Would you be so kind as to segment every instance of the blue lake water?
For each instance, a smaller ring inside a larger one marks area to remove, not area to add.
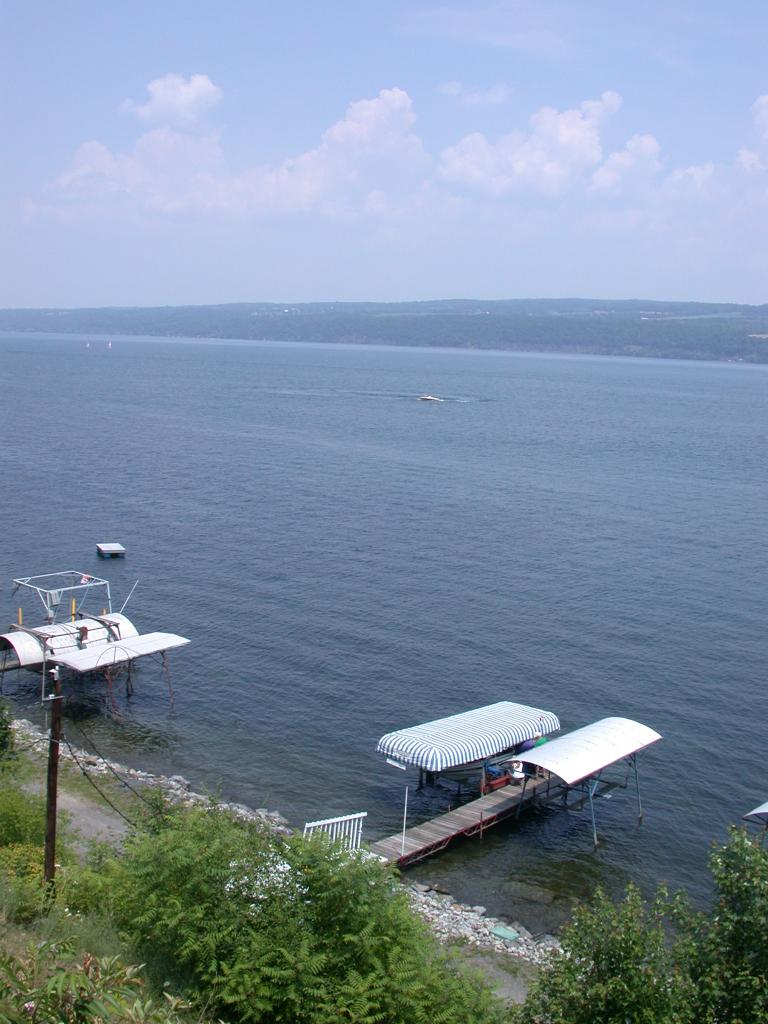
[[[661,879],[706,899],[708,844],[768,795],[765,749],[768,594],[768,371],[762,367],[471,352],[115,339],[111,350],[96,338],[0,337],[2,522],[0,622],[16,617],[10,578],[72,568],[108,577],[117,608],[140,578],[127,610],[142,631],[175,630],[194,641],[170,656],[174,706],[157,665],[144,663],[120,722],[82,696],[69,705],[68,736],[84,746],[80,727],[115,759],[151,770],[178,774],[229,799],[280,809],[293,823],[366,809],[368,839],[398,830],[406,778],[375,756],[376,740],[387,731],[507,698],[552,710],[567,730],[611,714],[639,719],[663,733],[665,739],[640,757],[645,823],[637,827],[633,793],[620,791],[597,806],[602,844],[593,852],[589,816],[548,810],[464,843],[414,869],[415,876],[443,883],[457,896],[542,929],[556,926],[598,883],[616,893],[632,877],[648,892]],[[18,712],[39,720],[33,676],[5,680]],[[411,793],[411,821],[449,806],[449,789]],[[96,541],[121,541],[129,551],[125,561],[98,561]],[[442,404],[416,401],[424,392],[446,397]]]

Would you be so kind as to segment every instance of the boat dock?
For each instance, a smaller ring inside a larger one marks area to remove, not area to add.
[[[440,851],[456,838],[480,835],[488,828],[517,813],[540,798],[551,799],[551,779],[534,777],[526,780],[526,785],[508,786],[482,796],[423,824],[411,828],[373,843],[370,847],[371,852],[400,867],[404,867]]]
[[[460,783],[476,778],[484,795],[420,825],[402,831],[372,844],[370,850],[387,862],[404,867],[444,849],[454,838],[475,836],[533,804],[549,804],[559,799],[567,809],[589,805],[594,845],[598,844],[594,800],[619,784],[625,786],[633,772],[637,791],[638,821],[643,817],[637,770],[637,753],[661,739],[661,735],[643,724],[619,717],[605,718],[552,740],[548,736],[559,729],[559,721],[553,713],[506,700],[487,706],[386,734],[376,746],[388,764],[406,771],[409,766],[419,768],[419,785],[425,777],[429,786],[441,775]],[[627,764],[624,783],[603,777],[603,771],[620,762]]]

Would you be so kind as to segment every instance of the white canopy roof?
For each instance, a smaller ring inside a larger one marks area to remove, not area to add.
[[[611,717],[603,719],[520,754],[517,759],[550,771],[570,786],[598,772],[604,768],[628,756],[661,739],[661,735],[643,724],[628,719]]]
[[[73,622],[51,623],[28,629],[18,627],[0,636],[0,650],[13,649],[20,665],[29,668],[41,665],[44,660],[55,662],[59,654],[66,654],[79,649],[81,630],[85,626],[89,646],[138,636],[138,630],[126,616],[119,613],[110,613],[105,616],[81,616]]]
[[[752,821],[768,825],[768,801],[767,801],[743,816],[744,820]]]
[[[49,657],[50,662],[64,666],[78,672],[87,672],[96,669],[103,669],[116,664],[121,664],[146,655],[158,653],[187,644],[189,640],[175,634],[156,632],[132,637],[123,640],[88,644],[81,649],[72,649],[64,653],[57,653]]]
[[[481,760],[501,753],[528,739],[556,731],[561,727],[554,713],[507,701],[503,701],[491,705],[387,734],[379,740],[377,751],[404,764],[413,764],[431,772],[435,772]]]

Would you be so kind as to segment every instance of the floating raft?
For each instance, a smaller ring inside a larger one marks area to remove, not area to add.
[[[124,558],[126,554],[126,550],[124,546],[118,543],[96,543],[97,553],[101,558]]]

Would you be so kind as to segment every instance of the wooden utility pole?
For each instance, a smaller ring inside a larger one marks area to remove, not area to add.
[[[44,875],[46,886],[49,890],[53,889],[55,882],[55,866],[57,811],[57,795],[59,752],[61,732],[62,704],[61,688],[58,668],[54,668],[50,673],[53,684],[53,693],[50,698],[51,706],[51,719],[48,754],[47,779],[46,828],[44,863]]]

